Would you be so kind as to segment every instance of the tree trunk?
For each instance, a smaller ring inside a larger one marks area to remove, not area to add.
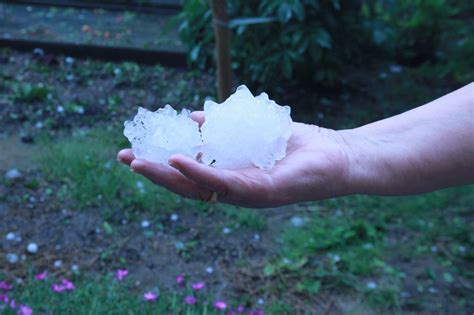
[[[225,0],[211,0],[211,5],[214,23],[215,43],[216,50],[217,76],[217,82],[218,98],[220,102],[224,101],[231,93],[232,83],[230,45],[231,31],[228,26],[229,18],[227,13],[226,2]]]

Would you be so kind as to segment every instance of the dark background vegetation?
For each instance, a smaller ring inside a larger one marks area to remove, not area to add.
[[[439,97],[436,87],[442,85],[453,89],[473,81],[474,57],[474,40],[473,33],[474,5],[472,1],[429,0],[329,1],[307,1],[265,0],[261,1],[229,1],[228,9],[230,17],[234,19],[232,45],[232,66],[236,76],[236,82],[248,84],[254,91],[270,91],[277,100],[308,108],[319,107],[332,112],[343,109],[342,102],[334,102],[329,107],[320,100],[325,96],[329,98],[348,92],[361,92],[366,85],[373,85],[372,77],[377,77],[389,70],[387,64],[401,66],[408,75],[404,78],[412,88],[419,83],[432,88],[430,93],[417,93],[409,106],[421,105],[420,102]],[[208,1],[191,0],[184,2],[184,8],[180,16],[179,30],[182,40],[188,45],[190,63],[201,70],[214,66],[212,19]],[[407,105],[378,109],[369,102],[365,105],[358,104],[358,110],[370,109],[383,115],[391,115],[399,111],[407,109]],[[275,18],[271,21],[258,24],[245,24],[241,17],[262,17]],[[393,89],[406,93],[403,84],[394,84]]]

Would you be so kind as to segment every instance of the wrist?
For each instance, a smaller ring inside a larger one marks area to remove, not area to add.
[[[358,127],[357,129],[343,130],[339,131],[346,163],[343,179],[344,194],[348,195],[357,194],[390,194],[386,190],[387,184],[392,177],[390,174],[392,167],[391,159],[397,154],[394,141],[388,139],[384,139],[366,133]]]

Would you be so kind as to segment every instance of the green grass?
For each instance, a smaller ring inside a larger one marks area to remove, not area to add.
[[[42,144],[45,149],[43,153],[39,158],[41,170],[45,173],[50,180],[61,183],[61,187],[58,193],[62,200],[73,200],[78,208],[99,207],[112,210],[118,208],[126,210],[140,210],[153,213],[154,212],[167,213],[176,208],[186,206],[186,201],[154,185],[144,178],[131,172],[129,168],[116,161],[116,155],[119,149],[127,146],[119,129],[115,129],[110,131],[88,130],[77,134],[69,138],[53,142],[49,140],[43,140]]]
[[[18,304],[26,305],[33,309],[33,314],[86,314],[90,315],[95,314],[99,315],[106,314],[184,314],[188,315],[199,314],[224,314],[213,307],[214,300],[208,296],[194,292],[189,288],[181,288],[172,293],[166,292],[160,292],[158,287],[151,291],[159,293],[159,298],[153,302],[144,301],[143,296],[144,292],[140,292],[128,281],[118,281],[111,275],[98,278],[89,278],[81,277],[73,279],[76,289],[71,291],[56,293],[51,289],[52,284],[59,282],[48,279],[43,281],[30,279],[24,286],[17,285],[9,295],[10,299],[15,299]],[[194,305],[188,305],[183,301],[186,295],[194,295],[198,302]],[[2,311],[2,304],[0,301],[0,314],[17,314],[17,311],[6,308]],[[238,305],[229,305],[230,308]]]
[[[458,249],[460,245],[470,247],[474,246],[474,232],[469,218],[474,200],[474,185],[448,189],[424,195],[405,197],[380,197],[354,196],[329,200],[310,205],[309,220],[303,227],[288,227],[282,235],[282,248],[279,256],[268,263],[263,270],[269,281],[273,281],[275,289],[284,292],[288,286],[281,282],[293,281],[300,293],[309,295],[334,290],[347,290],[358,293],[366,303],[378,311],[398,313],[402,311],[400,296],[406,276],[400,269],[402,260],[422,262],[425,257],[432,255],[431,248],[437,244],[445,247],[445,251],[434,257],[436,261],[445,271],[437,277],[442,277],[446,283],[451,284],[461,277],[472,279],[472,274],[466,266],[472,258],[469,254],[461,255]],[[394,231],[417,235],[408,241],[392,244],[387,240],[394,235]],[[368,286],[369,281],[376,283],[375,289]]]

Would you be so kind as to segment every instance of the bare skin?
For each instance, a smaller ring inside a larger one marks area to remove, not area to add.
[[[430,103],[399,115],[354,129],[337,131],[300,123],[293,123],[292,134],[288,144],[287,156],[268,172],[255,168],[232,170],[217,169],[200,163],[189,157],[178,155],[170,157],[169,166],[134,158],[131,149],[120,150],[117,157],[120,162],[130,165],[132,171],[139,173],[157,184],[185,197],[201,200],[209,200],[213,192],[217,192],[219,201],[247,207],[272,207],[304,201],[318,200],[353,194],[390,195],[401,195],[421,193],[451,186],[474,183],[474,82],[460,89]],[[203,112],[194,112],[191,117],[202,125],[205,118]]]

